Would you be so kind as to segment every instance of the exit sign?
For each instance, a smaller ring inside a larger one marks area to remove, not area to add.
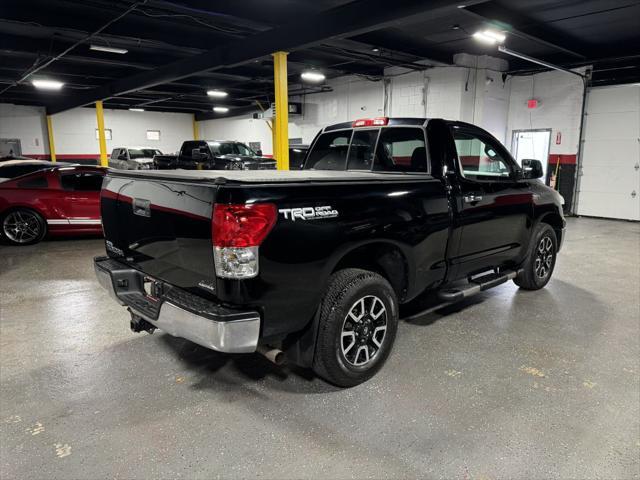
[[[527,108],[530,109],[535,109],[539,107],[540,105],[540,104],[539,100],[535,99],[531,99],[527,100]]]

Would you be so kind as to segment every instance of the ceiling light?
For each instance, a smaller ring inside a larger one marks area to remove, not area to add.
[[[90,50],[97,51],[105,52],[109,53],[124,54],[128,53],[127,49],[111,47],[107,46],[95,45],[91,44],[93,45],[90,45]]]
[[[208,96],[216,98],[223,98],[228,96],[228,93],[224,91],[218,90],[208,90],[207,93]]]
[[[484,31],[479,31],[473,34],[473,38],[480,41],[491,44],[501,43],[505,41],[506,37],[505,35],[499,32],[494,31],[490,30],[486,30]]]
[[[304,71],[301,75],[302,80],[309,81],[307,82],[319,83],[324,81],[326,77],[323,73],[316,71]]]
[[[377,47],[375,47],[371,49],[373,52],[378,52],[381,50]]]
[[[32,82],[33,86],[39,89],[54,90],[59,90],[63,87],[64,83],[58,81],[52,80],[44,80],[33,80]]]
[[[138,112],[143,112],[146,111],[142,108],[129,108],[129,111]]]
[[[229,108],[225,107],[215,106],[217,107],[213,107],[213,111],[217,113],[227,113],[229,110]]]

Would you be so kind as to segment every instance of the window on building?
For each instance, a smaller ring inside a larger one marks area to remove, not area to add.
[[[112,130],[110,129],[105,129],[105,139],[108,140],[112,140]],[[98,141],[99,139],[99,131],[96,127],[95,132],[95,136]]]
[[[155,141],[159,141],[160,139],[160,131],[158,130],[147,130],[146,135],[147,140]]]

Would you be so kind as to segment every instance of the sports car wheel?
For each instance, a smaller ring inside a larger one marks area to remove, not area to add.
[[[46,223],[40,214],[34,211],[26,209],[16,209],[10,211],[3,216],[2,221],[2,232],[4,237],[11,243],[15,245],[28,245],[37,243],[43,239],[46,233]]]

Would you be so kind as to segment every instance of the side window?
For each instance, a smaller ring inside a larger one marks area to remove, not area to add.
[[[127,159],[127,150],[125,149],[121,149],[118,158],[119,160],[123,160],[126,161]]]
[[[376,152],[376,159],[373,170],[380,171],[407,172],[428,172],[426,148],[424,133],[421,128],[410,128],[396,127],[383,129],[380,135]]]
[[[197,141],[187,141],[189,142],[184,142],[182,148],[180,152],[180,155],[187,157],[191,157],[192,155],[192,150],[199,147],[201,143]]]
[[[511,170],[509,162],[499,153],[499,149],[491,139],[470,132],[459,130],[454,128],[453,133],[460,165],[462,173],[464,177],[472,180],[487,181],[493,181],[510,178]]]
[[[62,188],[66,190],[77,191],[101,191],[103,176],[97,173],[86,173],[64,174],[60,177]]]
[[[374,151],[379,131],[379,129],[373,130],[358,130],[354,131],[350,147],[348,151],[347,170],[366,170],[370,171],[372,169],[374,158]]]
[[[313,147],[305,165],[305,169],[332,170],[345,170],[346,164],[346,158],[352,130],[343,130],[341,131],[323,133],[317,140]]]
[[[17,185],[20,188],[48,188],[48,183],[46,177],[40,175],[35,177],[23,180],[18,182]]]

